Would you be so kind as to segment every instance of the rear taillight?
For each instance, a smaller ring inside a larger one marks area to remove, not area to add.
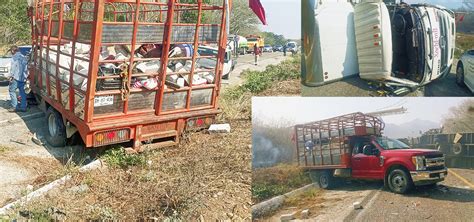
[[[197,118],[192,118],[187,120],[187,130],[194,130],[208,128],[214,121],[214,117],[195,117]]]
[[[113,130],[101,132],[96,132],[94,135],[94,146],[100,146],[123,142],[130,140],[130,130],[131,129],[127,128],[125,129]]]

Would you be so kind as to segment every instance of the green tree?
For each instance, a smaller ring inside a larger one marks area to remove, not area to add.
[[[263,32],[262,35],[265,39],[265,44],[274,45],[284,45],[287,41],[283,35],[279,35],[272,32]]]
[[[0,39],[0,45],[21,44],[25,44],[30,42],[31,36],[31,30],[29,21],[29,17],[27,15],[27,2],[23,0],[22,1],[14,0],[0,0]]]

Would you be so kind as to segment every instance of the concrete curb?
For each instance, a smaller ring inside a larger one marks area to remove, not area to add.
[[[255,218],[277,209],[282,205],[287,198],[296,196],[302,193],[307,191],[312,188],[316,188],[319,186],[316,184],[310,184],[292,191],[287,193],[259,203],[252,206],[252,217]]]
[[[6,215],[8,211],[18,206],[22,206],[32,200],[32,199],[40,197],[44,195],[51,190],[65,184],[66,182],[72,178],[72,176],[71,175],[67,175],[50,183],[30,193],[11,203],[4,206],[4,207],[0,208],[0,215]],[[98,159],[84,166],[79,169],[80,172],[84,172],[99,168],[103,166],[102,160]]]

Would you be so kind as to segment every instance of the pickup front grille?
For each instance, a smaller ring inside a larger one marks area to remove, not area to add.
[[[425,165],[427,170],[437,170],[444,169],[445,167],[445,160],[444,156],[440,156],[442,157],[428,158],[426,158],[425,161]]]

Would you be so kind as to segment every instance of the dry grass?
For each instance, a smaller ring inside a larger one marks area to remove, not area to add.
[[[311,181],[308,175],[301,168],[296,165],[281,164],[273,167],[254,169],[252,177],[252,199],[255,204],[262,201],[276,196],[281,195],[290,191],[304,186],[311,183]]]
[[[459,58],[465,51],[469,50],[474,49],[474,35],[472,34],[457,33],[456,40],[455,58]]]

